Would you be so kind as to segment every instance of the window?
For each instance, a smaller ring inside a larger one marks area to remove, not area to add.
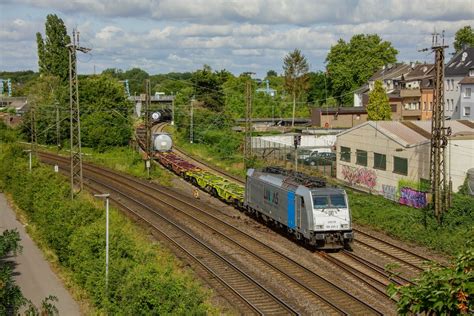
[[[425,100],[423,103],[423,110],[426,111],[427,109],[427,103]]]
[[[451,110],[453,110],[454,106],[454,101],[455,100],[451,99]]]
[[[470,98],[471,96],[471,88],[465,88],[464,95],[465,98]]]
[[[367,151],[361,150],[356,150],[356,164],[364,166],[367,166]]]
[[[408,159],[395,156],[394,157],[394,165],[393,172],[398,174],[407,175],[408,173]]]
[[[350,148],[348,147],[341,146],[340,149],[340,160],[343,161],[350,162],[351,160],[351,155]]]
[[[465,106],[464,109],[464,116],[470,116],[470,106]]]
[[[384,154],[374,153],[374,166],[373,166],[375,169],[386,170],[386,155]]]
[[[429,110],[432,111],[432,106],[433,102],[430,101],[429,104]]]

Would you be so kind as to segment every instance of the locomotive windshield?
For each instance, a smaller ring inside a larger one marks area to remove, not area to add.
[[[346,203],[345,198],[343,194],[332,194],[330,195],[313,195],[313,204],[315,209],[334,208],[346,208]]]

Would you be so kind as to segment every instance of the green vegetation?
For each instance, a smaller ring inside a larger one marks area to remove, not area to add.
[[[133,175],[140,178],[147,178],[147,173],[143,159],[138,152],[130,147],[115,147],[107,149],[104,153],[90,148],[83,148],[82,151],[84,154],[84,160],[116,170]],[[150,170],[150,177],[157,180],[161,185],[170,185],[171,178],[169,174],[161,168],[155,167]]]
[[[467,25],[457,31],[455,35],[454,47],[456,53],[461,52],[464,46],[470,47],[474,47],[474,31],[470,25]]]
[[[211,311],[206,301],[206,295],[189,275],[178,268],[173,258],[157,244],[153,245],[143,237],[147,234],[134,227],[132,223],[113,208],[110,215],[110,257],[108,294],[105,290],[105,231],[104,227],[105,216],[102,204],[98,202],[92,202],[85,195],[72,201],[69,197],[69,188],[65,179],[48,168],[36,164],[32,173],[28,172],[26,157],[21,147],[13,145],[3,145],[0,157],[0,188],[11,193],[16,204],[26,213],[29,228],[39,240],[55,253],[57,262],[62,267],[70,274],[75,285],[85,290],[89,297],[100,313],[119,314],[205,314]]]
[[[352,91],[367,83],[368,79],[379,69],[385,64],[396,62],[396,56],[398,52],[389,41],[383,41],[377,34],[357,34],[352,37],[348,43],[341,38],[336,45],[332,46],[326,58],[327,65],[327,69],[331,82],[333,96],[337,99],[340,104],[351,106],[353,102],[353,95]]]
[[[369,99],[367,107],[368,120],[376,121],[383,120],[391,120],[391,108],[389,103],[389,99],[384,88],[383,89],[382,82],[378,79],[375,83],[374,89],[369,93]]]
[[[402,240],[416,243],[452,255],[473,246],[468,241],[474,241],[474,236],[472,233],[474,230],[474,199],[469,196],[461,194],[454,194],[453,199],[453,206],[445,215],[441,227],[437,222],[431,211],[423,209],[416,209],[400,205],[384,198],[380,196],[368,195],[364,193],[359,193],[348,191],[353,219],[355,223],[367,225],[385,232]]]
[[[397,286],[393,284],[390,285],[388,291],[392,297],[399,297],[397,304],[399,315],[416,315],[420,314],[433,315],[447,315],[470,314],[474,311],[474,301],[472,297],[474,290],[474,250],[470,249],[458,255],[450,267],[446,267],[434,266],[422,273],[420,277],[415,280],[416,285]]]
[[[69,56],[67,44],[71,43],[71,40],[67,33],[67,30],[63,20],[54,14],[48,14],[46,18],[45,27],[45,39],[40,32],[36,33],[38,56],[38,61],[39,71],[41,75],[55,76],[64,82],[69,78]]]
[[[292,127],[294,127],[294,123],[296,107],[296,101],[299,96],[308,89],[308,75],[309,65],[305,57],[300,50],[296,49],[285,56],[283,66],[285,82],[285,88],[288,93],[292,95],[293,106],[292,115]]]

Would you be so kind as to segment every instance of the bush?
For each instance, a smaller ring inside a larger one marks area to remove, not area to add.
[[[71,271],[73,280],[88,293],[91,299],[98,309],[113,314],[182,314],[187,313],[204,314],[210,308],[205,303],[206,295],[189,276],[176,270],[176,264],[170,256],[156,248],[150,246],[148,241],[144,240],[130,222],[112,209],[110,216],[110,257],[108,294],[105,290],[105,213],[102,207],[98,209],[92,203],[80,198],[71,201],[69,195],[69,187],[63,177],[55,173],[51,169],[35,165],[32,173],[28,172],[25,154],[20,147],[2,145],[2,152],[0,156],[0,178],[5,189],[11,192],[15,201],[26,213],[39,238],[51,248],[58,257],[59,264]],[[144,270],[147,275],[139,275]]]
[[[399,296],[397,304],[399,314],[403,315],[412,314],[441,315],[449,315],[466,314],[474,312],[474,301],[472,297],[474,292],[474,250],[471,249],[459,254],[451,267],[441,267],[435,266],[423,272],[421,276],[415,280],[413,285],[396,286],[392,283],[387,290],[392,297]]]

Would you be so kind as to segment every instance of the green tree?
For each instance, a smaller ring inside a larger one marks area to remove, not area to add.
[[[391,120],[391,108],[389,103],[389,99],[384,89],[381,80],[375,81],[374,89],[369,94],[369,100],[367,106],[368,120],[376,121],[383,120]]]
[[[64,81],[68,80],[69,66],[69,58],[67,45],[71,42],[70,38],[67,34],[67,30],[63,21],[56,14],[49,14],[46,19],[45,26],[45,34],[46,36],[44,40],[40,33],[37,33],[37,38],[39,65],[40,74],[57,76]]]
[[[396,62],[396,56],[398,52],[389,41],[383,41],[378,35],[374,34],[370,35],[359,34],[353,36],[349,42],[346,42],[341,38],[336,45],[332,46],[326,58],[328,74],[330,78],[332,87],[332,95],[337,98],[340,104],[351,106],[353,102],[353,95],[352,91],[365,84],[377,69],[388,63],[392,63]]]
[[[472,297],[474,293],[474,250],[471,249],[459,254],[453,262],[452,266],[446,267],[434,266],[423,272],[419,278],[415,280],[413,285],[409,285],[397,286],[393,284],[389,285],[388,292],[392,297],[399,297],[397,304],[399,314],[403,315],[412,314],[416,315],[420,314],[433,315],[448,315],[471,314],[474,310],[474,301]]]
[[[222,88],[222,84],[232,75],[228,72],[224,70],[217,72],[213,72],[211,67],[208,65],[204,65],[203,68],[194,72],[192,76],[191,81],[194,87],[195,94],[195,98],[199,101],[203,102],[205,107],[214,111],[221,111],[224,105],[224,94]]]
[[[130,117],[133,111],[133,107],[126,97],[124,88],[122,84],[116,80],[106,75],[88,77],[81,81],[80,89],[81,105],[81,134],[84,146],[105,150],[108,147],[126,145],[131,135],[131,121]]]
[[[307,61],[305,57],[300,50],[296,49],[285,56],[283,68],[284,72],[285,82],[285,88],[288,93],[292,95],[293,104],[292,119],[292,127],[294,127],[294,123],[296,107],[296,100],[302,92],[306,91],[308,86],[307,83],[309,66]]]
[[[45,62],[45,47],[43,38],[40,32],[37,32],[36,35],[37,44],[38,60],[38,69],[40,74],[42,74],[46,73],[46,69],[44,64]]]
[[[328,100],[331,96],[330,92],[331,90],[331,82],[329,78],[324,72],[321,71],[317,72],[310,72],[308,75],[309,79],[308,82],[309,88],[307,94],[307,102],[316,106],[320,106],[328,104]]]
[[[269,77],[274,77],[278,76],[277,72],[274,70],[270,70],[266,72],[268,73],[266,75],[267,79]]]
[[[474,31],[470,25],[466,26],[465,26],[457,31],[455,35],[455,39],[454,44],[455,52],[457,53],[461,51],[465,45],[468,47],[474,47]]]
[[[145,80],[150,78],[149,74],[145,71],[139,68],[133,68],[124,72],[120,76],[120,72],[118,72],[119,77],[123,80],[127,79],[129,80],[130,90],[131,95],[138,95],[142,93],[145,93],[146,89],[145,88]],[[153,94],[153,91],[150,92]]]

